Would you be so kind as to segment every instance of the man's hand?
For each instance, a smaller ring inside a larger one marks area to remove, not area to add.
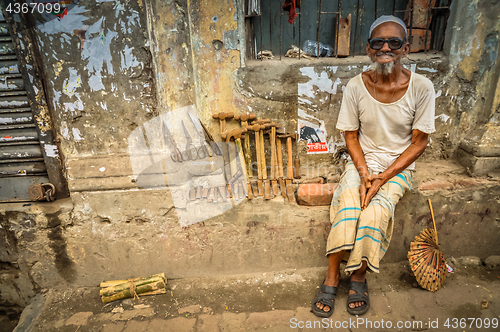
[[[369,177],[370,181],[370,186],[368,190],[364,196],[365,197],[361,199],[361,209],[364,210],[369,204],[372,198],[376,195],[378,191],[382,186],[385,182],[382,178],[381,178],[376,175],[372,175]]]
[[[361,176],[360,195],[361,209],[364,210],[368,205],[371,200],[376,194],[380,188],[383,184],[383,182],[378,176],[374,174],[374,175],[365,176]]]

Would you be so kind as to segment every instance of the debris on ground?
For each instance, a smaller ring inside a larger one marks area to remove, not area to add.
[[[292,48],[287,51],[284,57],[299,58],[299,51],[300,53],[300,58],[305,58],[311,60],[313,60],[313,58],[305,53],[305,52],[294,45],[292,45]]]
[[[265,60],[269,59],[273,59],[274,57],[271,51],[265,50],[260,52],[259,52],[257,56],[257,59],[265,59]]]

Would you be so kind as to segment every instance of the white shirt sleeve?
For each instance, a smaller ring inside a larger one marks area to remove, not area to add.
[[[412,129],[416,129],[428,134],[435,132],[435,95],[434,88],[432,83],[428,78],[422,77],[423,79],[418,81],[420,83],[415,85],[416,91],[416,109]]]
[[[356,85],[353,81],[359,78],[357,76],[349,81],[343,94],[341,107],[336,126],[337,129],[345,131],[354,131],[359,129],[359,116],[358,107],[356,99],[355,90]]]

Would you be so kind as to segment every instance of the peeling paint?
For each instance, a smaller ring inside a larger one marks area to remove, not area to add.
[[[417,67],[418,69],[422,71],[426,71],[432,73],[436,73],[437,71],[436,69],[425,67]]]
[[[61,132],[62,136],[66,139],[69,139],[70,137],[69,133],[69,129],[67,125],[66,121],[62,121],[61,124]]]
[[[83,138],[80,134],[80,132],[78,128],[72,128],[72,133],[75,141],[82,141],[83,139]]]
[[[55,158],[59,156],[58,150],[56,145],[49,144],[45,144],[44,147],[45,152],[47,156],[48,157]]]
[[[63,93],[68,96],[73,96],[76,90],[76,88],[81,87],[81,78],[78,74],[76,69],[72,68],[69,68],[69,78],[64,81],[63,86]]]

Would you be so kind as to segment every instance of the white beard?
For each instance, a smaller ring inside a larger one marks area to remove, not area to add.
[[[393,61],[383,64],[377,63],[379,62],[374,61],[371,65],[371,69],[375,71],[378,74],[387,75],[391,74],[394,68],[394,63]]]

